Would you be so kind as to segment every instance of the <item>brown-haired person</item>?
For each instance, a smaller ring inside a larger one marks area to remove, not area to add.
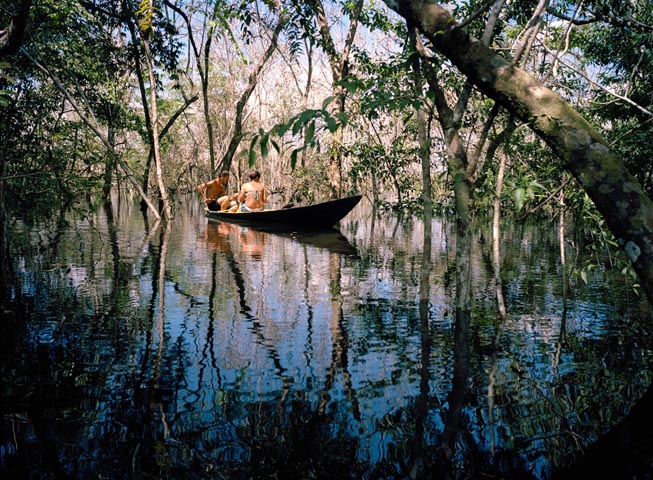
[[[241,189],[238,195],[238,201],[240,204],[239,211],[244,212],[259,211],[264,209],[267,198],[266,189],[260,182],[260,173],[254,169],[249,175],[250,181],[242,185]]]
[[[224,210],[228,208],[230,203],[235,200],[236,194],[229,196],[227,193],[226,188],[229,178],[229,172],[223,171],[219,177],[206,183],[199,185],[197,188],[209,210]]]

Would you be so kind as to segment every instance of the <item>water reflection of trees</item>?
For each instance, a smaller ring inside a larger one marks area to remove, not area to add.
[[[80,222],[74,232],[63,222],[44,231],[27,256],[39,265],[25,268],[23,290],[35,321],[26,324],[26,342],[12,364],[33,385],[17,397],[12,419],[22,443],[33,428],[39,440],[20,444],[26,463],[42,471],[84,473],[117,465],[116,478],[135,474],[206,478],[219,474],[238,478],[287,472],[298,477],[307,471],[322,477],[351,471],[353,476],[417,477],[480,473],[530,472],[545,457],[559,463],[609,427],[612,409],[638,394],[632,381],[647,345],[645,328],[636,338],[627,334],[630,310],[617,308],[605,327],[625,332],[607,343],[600,332],[587,336],[597,318],[589,303],[600,301],[600,293],[589,291],[573,299],[563,345],[560,336],[558,284],[544,280],[561,272],[554,256],[547,256],[540,245],[553,245],[550,232],[506,226],[505,289],[509,313],[500,332],[496,317],[496,300],[485,287],[493,274],[492,265],[470,262],[473,269],[484,270],[471,279],[476,302],[468,317],[449,310],[455,259],[442,246],[449,231],[435,222],[433,242],[424,240],[431,227],[375,224],[375,234],[344,230],[356,240],[359,257],[333,253],[268,233],[259,260],[246,254],[237,235],[226,236],[227,242],[195,246],[179,236],[189,227],[144,226],[139,218],[126,223],[119,210],[101,209],[89,227]],[[581,370],[569,368],[571,357],[588,359]],[[528,240],[521,250],[510,246],[511,235]],[[489,376],[494,375],[493,392],[488,392]],[[587,422],[605,417],[595,428]]]

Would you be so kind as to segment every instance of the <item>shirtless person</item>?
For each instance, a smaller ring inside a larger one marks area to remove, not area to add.
[[[238,201],[240,204],[239,211],[243,212],[258,211],[263,210],[267,199],[265,187],[260,182],[260,173],[254,169],[249,175],[250,181],[242,185],[241,189],[238,195]]]
[[[227,171],[223,171],[218,178],[197,186],[199,192],[206,204],[209,210],[225,210],[229,207],[231,202],[235,202],[237,194],[227,196],[226,187],[229,178],[229,174]]]

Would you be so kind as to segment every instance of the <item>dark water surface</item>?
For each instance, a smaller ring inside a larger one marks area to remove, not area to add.
[[[122,201],[87,218],[73,212],[29,223],[17,218],[11,224],[11,238],[19,283],[11,310],[3,310],[1,464],[3,478],[235,478],[471,478],[549,478],[559,466],[570,463],[629,411],[651,381],[653,339],[648,307],[619,273],[596,268],[587,281],[564,285],[556,224],[503,226],[501,272],[507,312],[505,321],[498,316],[490,252],[489,225],[479,223],[472,250],[474,305],[470,318],[458,318],[455,309],[455,225],[449,220],[433,220],[431,255],[424,256],[424,225],[420,220],[373,216],[365,199],[336,229],[320,234],[273,234],[206,220],[194,197],[178,207],[170,228],[145,221],[136,203]],[[567,262],[578,261],[569,243]]]

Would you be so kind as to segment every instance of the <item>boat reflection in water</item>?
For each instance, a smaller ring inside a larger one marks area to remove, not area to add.
[[[271,224],[267,226],[246,226],[209,219],[207,223],[206,236],[208,247],[216,248],[226,253],[233,253],[236,249],[231,246],[237,244],[237,249],[254,259],[260,259],[269,234],[290,239],[302,244],[344,255],[357,256],[357,250],[337,228],[305,229]]]

